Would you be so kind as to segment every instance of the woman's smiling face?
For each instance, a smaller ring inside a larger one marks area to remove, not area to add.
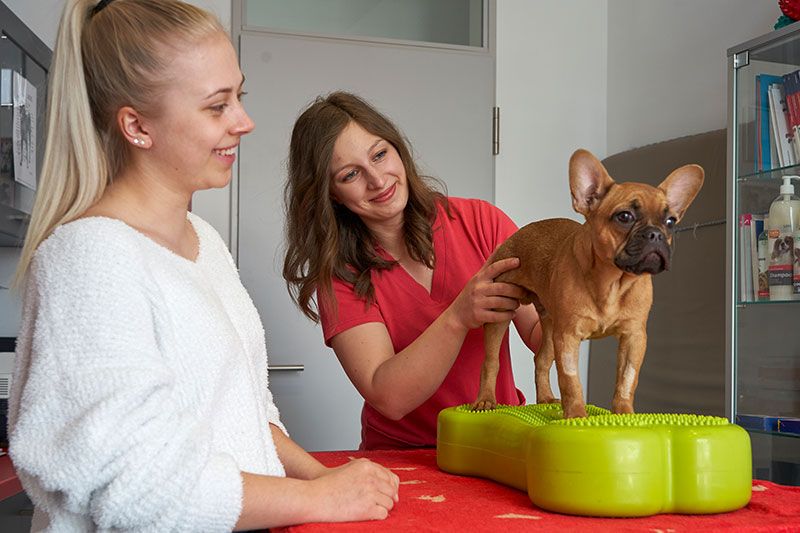
[[[174,187],[187,187],[192,191],[210,188],[223,187],[229,183],[235,155],[241,136],[253,130],[254,124],[242,107],[241,100],[243,79],[234,49],[225,35],[215,35],[192,47],[183,47],[170,66],[174,81],[164,93],[160,107],[162,111],[159,116],[142,120],[152,141],[149,155],[165,178],[175,180]]]
[[[334,200],[359,216],[368,227],[377,224],[401,221],[408,199],[408,189],[405,168],[396,148],[384,139],[368,132],[355,122],[350,122],[339,135],[335,143],[329,168],[330,192]]]

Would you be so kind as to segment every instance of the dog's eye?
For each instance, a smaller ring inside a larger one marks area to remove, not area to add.
[[[627,211],[623,211],[616,214],[616,218],[620,223],[625,224],[629,224],[634,221],[634,216],[631,212]]]
[[[668,229],[672,229],[675,225],[677,221],[675,217],[669,217],[665,222],[665,224]]]

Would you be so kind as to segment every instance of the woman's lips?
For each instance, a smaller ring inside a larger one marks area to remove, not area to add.
[[[228,164],[231,164],[235,161],[236,157],[237,146],[233,146],[228,148],[220,149],[214,149],[213,152],[216,157],[224,161]]]
[[[393,197],[396,190],[396,183],[395,183],[383,193],[377,196],[370,201],[380,203],[385,202],[389,200]]]

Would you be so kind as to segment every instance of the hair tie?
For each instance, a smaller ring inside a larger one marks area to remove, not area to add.
[[[94,16],[103,9],[114,0],[100,0],[91,11],[90,18]]]

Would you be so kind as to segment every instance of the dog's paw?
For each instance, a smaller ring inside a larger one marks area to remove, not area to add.
[[[494,410],[497,405],[496,400],[490,399],[478,399],[472,406],[472,411],[487,411]]]
[[[617,414],[633,414],[634,412],[632,402],[628,401],[612,401],[612,413]]]
[[[539,398],[538,396],[536,403],[539,404],[548,404],[559,403],[560,399],[550,395],[551,396],[546,396]]]
[[[572,404],[574,405],[563,406],[563,419],[576,418],[583,418],[587,417],[585,405],[581,404]]]

